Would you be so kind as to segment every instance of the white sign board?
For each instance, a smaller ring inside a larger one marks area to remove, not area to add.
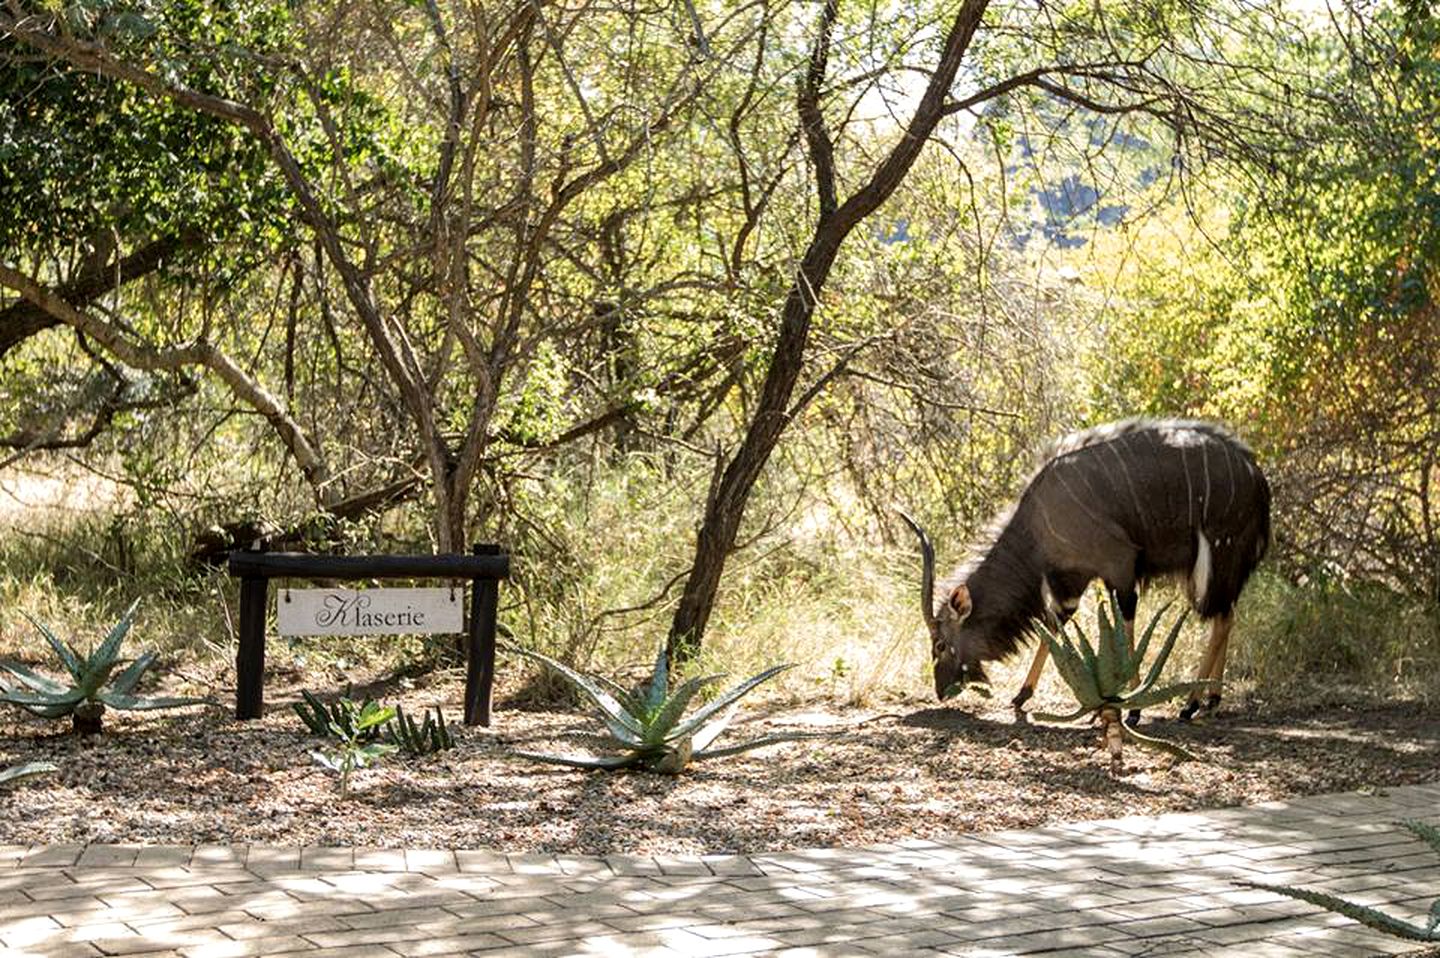
[[[426,634],[463,632],[463,590],[444,588],[345,589],[280,589],[276,591],[278,633],[283,636]]]

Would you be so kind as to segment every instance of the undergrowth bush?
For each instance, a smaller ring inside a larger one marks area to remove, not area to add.
[[[716,671],[748,675],[779,659],[798,664],[766,690],[768,697],[795,700],[820,695],[840,704],[874,707],[898,696],[928,699],[929,645],[914,602],[920,563],[907,538],[885,539],[884,518],[837,487],[824,492],[779,473],[768,479],[727,571],[701,657],[686,674]],[[514,578],[501,586],[500,627],[509,640],[582,670],[597,671],[633,684],[647,674],[655,636],[667,627],[693,545],[698,465],[643,452],[614,460],[577,461],[574,468],[540,479],[516,479],[506,488],[490,534],[515,555]],[[182,561],[183,526],[162,516],[141,530],[124,567],[117,563],[111,523],[102,513],[0,514],[14,534],[0,535],[0,654],[16,654],[31,641],[20,609],[63,630],[118,616],[134,592],[146,590],[154,626],[148,636],[159,651],[226,671],[232,662],[238,586],[223,570],[196,571]],[[1226,676],[1228,702],[1250,689],[1275,700],[1292,693],[1298,677],[1389,697],[1430,697],[1440,693],[1440,613],[1378,586],[1317,577],[1299,586],[1262,566],[1241,597]],[[348,673],[353,667],[431,669],[436,637],[271,641],[272,663]],[[397,509],[371,531],[377,551],[425,550],[419,505]],[[1209,628],[1192,617],[1176,646],[1172,668],[1177,679],[1195,674],[1207,641]],[[567,702],[573,692],[541,670],[529,670],[528,686],[507,704]],[[959,562],[975,531],[952,526],[939,534],[942,569]],[[1017,688],[1034,646],[991,674],[1001,691]],[[1142,599],[1142,612],[1178,596],[1174,589],[1159,586]],[[1039,692],[1064,696],[1051,669]]]

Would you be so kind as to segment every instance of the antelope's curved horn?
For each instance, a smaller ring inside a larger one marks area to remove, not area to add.
[[[897,508],[898,514],[919,538],[922,555],[921,608],[923,617],[927,627],[933,631],[937,625],[934,608],[934,550],[926,534],[916,521],[903,511]]]

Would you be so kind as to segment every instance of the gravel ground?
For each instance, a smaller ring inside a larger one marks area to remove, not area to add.
[[[0,843],[83,842],[209,843],[488,847],[517,852],[687,854],[866,844],[1113,816],[1227,806],[1314,793],[1440,780],[1440,716],[1434,706],[1403,702],[1287,711],[1242,704],[1200,723],[1180,724],[1161,712],[1146,728],[1190,747],[1201,760],[1177,764],[1168,756],[1127,748],[1127,769],[1113,776],[1091,728],[1018,723],[1007,706],[971,699],[940,705],[919,701],[893,703],[880,712],[840,709],[823,701],[755,704],[721,742],[789,730],[828,734],[694,765],[682,776],[576,771],[518,759],[509,750],[578,752],[595,747],[584,713],[506,708],[503,688],[492,729],[456,728],[457,748],[419,761],[396,756],[355,776],[349,801],[339,801],[335,779],[306,754],[317,745],[286,705],[299,690],[276,679],[267,690],[269,712],[263,720],[237,724],[224,707],[109,715],[102,738],[77,740],[63,724],[0,711],[0,766],[45,757],[62,767],[59,774],[0,791]],[[441,674],[405,688],[393,683],[380,689],[386,702],[403,702],[409,711],[440,703],[457,719],[462,688],[455,674]]]

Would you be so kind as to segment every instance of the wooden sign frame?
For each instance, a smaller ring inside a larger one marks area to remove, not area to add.
[[[230,574],[241,579],[239,638],[236,667],[236,718],[244,721],[263,715],[263,686],[269,581],[276,578],[355,580],[373,578],[415,578],[470,579],[471,599],[466,636],[467,670],[464,715],[464,724],[490,726],[499,581],[509,577],[510,556],[502,554],[497,544],[475,544],[470,555],[319,556],[296,553],[269,553],[257,550],[231,552],[228,565]]]

